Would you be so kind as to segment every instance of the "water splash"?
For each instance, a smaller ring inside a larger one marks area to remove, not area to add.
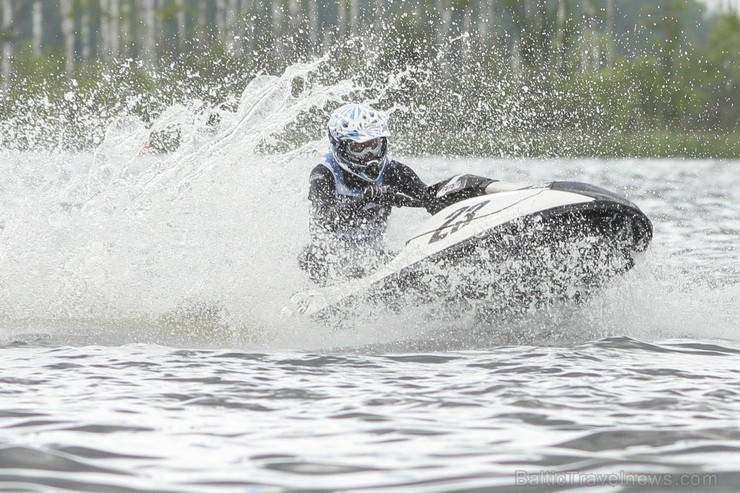
[[[131,117],[121,118],[109,127],[102,145],[92,153],[51,153],[8,152],[4,154],[3,202],[8,213],[3,219],[1,316],[8,325],[46,326],[72,320],[94,327],[115,326],[134,333],[139,326],[161,326],[166,333],[220,314],[213,332],[219,332],[222,323],[238,322],[232,327],[249,331],[272,326],[286,295],[302,286],[294,260],[306,229],[306,207],[301,177],[307,173],[296,160],[304,154],[315,154],[324,143],[314,139],[287,154],[265,155],[258,151],[305,111],[323,111],[327,103],[340,101],[354,89],[348,82],[331,86],[307,85],[297,94],[293,89],[295,79],[305,79],[321,67],[322,61],[292,67],[280,77],[260,76],[248,84],[234,112],[222,112],[217,128],[209,128],[201,114],[179,104],[166,110],[150,129]],[[150,131],[175,126],[181,133],[181,147],[168,155],[141,155],[141,151]],[[206,309],[186,308],[204,304]]]
[[[307,237],[306,176],[325,146],[322,124],[331,108],[354,97],[382,103],[416,76],[414,71],[401,72],[388,87],[365,87],[355,79],[337,80],[326,76],[326,58],[311,63],[293,65],[280,76],[256,76],[237,99],[214,107],[196,100],[170,106],[151,125],[129,115],[113,119],[95,151],[2,151],[0,239],[0,322],[4,339],[30,333],[42,334],[40,339],[119,344],[138,341],[187,346],[232,345],[259,348],[338,348],[365,345],[402,350],[419,346],[419,340],[437,349],[476,348],[512,343],[569,343],[611,335],[628,334],[646,338],[691,335],[730,338],[739,303],[736,280],[716,287],[672,266],[675,248],[686,236],[672,237],[660,221],[683,225],[690,236],[692,223],[684,221],[702,201],[686,202],[684,210],[665,210],[675,197],[672,190],[657,189],[665,180],[664,168],[640,163],[518,161],[458,159],[411,159],[413,165],[430,184],[462,170],[506,180],[533,183],[555,179],[576,179],[619,189],[627,184],[644,183],[631,191],[650,216],[657,216],[657,247],[662,254],[588,303],[575,307],[554,307],[515,322],[482,324],[464,314],[452,320],[435,310],[388,313],[370,305],[350,321],[350,331],[280,315],[292,295],[309,287],[295,260]],[[141,153],[144,144],[154,132],[175,128],[179,133],[179,147],[168,154]],[[418,211],[397,211],[391,224],[389,243],[399,248],[408,228],[424,216]],[[417,117],[414,107],[390,106],[397,121]],[[738,178],[727,166],[718,175],[728,185]],[[721,214],[726,201],[720,196],[706,214]],[[723,218],[726,237],[736,226],[736,215]],[[712,257],[710,272],[726,269]]]

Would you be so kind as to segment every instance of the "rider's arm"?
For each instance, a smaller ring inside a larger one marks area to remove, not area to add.
[[[312,171],[309,177],[309,199],[314,207],[326,205],[332,206],[336,201],[335,183],[330,171],[323,166],[317,165]]]
[[[311,203],[311,207],[312,223],[322,228],[332,230],[339,222],[339,210],[335,182],[331,172],[323,166],[319,165],[312,170],[309,179],[309,199]]]
[[[388,167],[385,183],[392,187],[394,191],[412,198],[416,203],[414,204],[399,197],[393,205],[400,206],[412,206],[429,208],[432,202],[434,194],[412,169],[405,165],[396,161],[392,161]]]

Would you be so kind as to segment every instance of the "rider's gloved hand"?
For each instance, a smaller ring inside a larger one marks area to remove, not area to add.
[[[368,185],[363,191],[363,196],[366,200],[375,201],[379,201],[390,198],[393,194],[391,187],[387,185]]]

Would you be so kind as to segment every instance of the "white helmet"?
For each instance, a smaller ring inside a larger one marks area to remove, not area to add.
[[[328,125],[328,131],[334,157],[341,168],[350,173],[368,182],[375,182],[380,175],[386,163],[386,157],[390,133],[387,123],[379,112],[370,107],[358,104],[348,104],[339,108],[331,115]]]

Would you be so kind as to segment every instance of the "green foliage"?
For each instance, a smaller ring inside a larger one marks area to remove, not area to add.
[[[740,126],[740,20],[734,12],[718,16],[703,45],[688,19],[700,11],[695,1],[653,0],[643,2],[631,18],[640,18],[650,43],[639,52],[624,48],[622,34],[607,32],[605,3],[594,0],[584,3],[565,0],[496,1],[492,31],[476,35],[482,3],[474,0],[452,0],[447,37],[440,36],[444,14],[435,8],[440,2],[388,2],[389,13],[382,21],[383,28],[352,39],[335,39],[325,50],[326,63],[307,80],[293,81],[296,93],[313,84],[331,85],[350,79],[357,88],[356,96],[390,112],[391,124],[400,138],[394,139],[395,150],[408,153],[453,152],[504,155],[627,155],[632,154],[737,155],[737,136]],[[134,56],[142,51],[134,28],[132,44],[121,47],[119,58],[80,60],[68,65],[62,46],[49,48],[40,56],[27,46],[15,52],[6,91],[0,101],[1,145],[5,147],[45,147],[90,148],[101,142],[107,125],[118,116],[134,116],[149,124],[174,103],[231,108],[248,82],[259,73],[278,74],[295,62],[312,57],[304,22],[296,29],[277,24],[271,28],[258,1],[238,19],[250,37],[241,50],[231,49],[217,30],[209,24],[196,24],[187,40],[177,38],[178,11],[174,2],[166,2],[156,16],[164,29],[153,66]],[[297,117],[287,139],[275,139],[285,145],[297,145],[321,135],[328,108],[315,108]],[[189,20],[200,12],[197,2],[184,2]],[[4,31],[5,41],[14,43],[24,30]],[[362,18],[360,24],[373,26],[376,19]],[[338,34],[324,26],[327,40]]]
[[[707,90],[716,91],[713,102],[715,106],[712,108],[716,126],[722,128],[735,128],[740,127],[740,17],[736,14],[729,13],[721,16],[710,36],[705,56],[708,64],[704,79]]]

